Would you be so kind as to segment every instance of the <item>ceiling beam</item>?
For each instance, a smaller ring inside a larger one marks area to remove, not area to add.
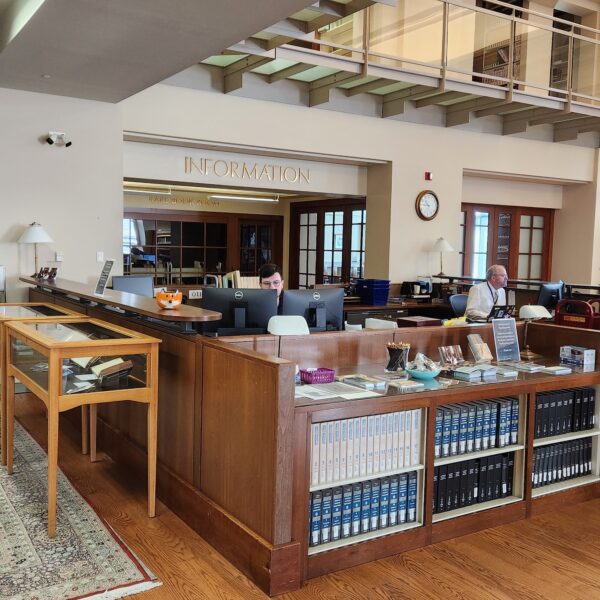
[[[419,85],[415,85],[410,87],[383,95],[382,98],[382,118],[390,117],[404,112],[405,104],[405,100],[413,100],[421,98],[424,95],[429,95],[437,89],[429,86]]]
[[[308,22],[297,20],[298,19],[287,18],[262,30],[263,32],[279,36],[284,36],[295,39],[303,36],[310,31],[308,26]]]
[[[446,107],[446,118],[445,127],[451,127],[469,123],[471,111],[481,110],[491,105],[496,105],[499,101],[496,99],[482,97],[453,104]]]
[[[571,121],[575,119],[581,118],[581,115],[573,113],[566,111],[559,111],[552,114],[548,115],[529,120],[528,124],[531,126],[546,124],[551,124],[568,121]]]
[[[415,101],[416,108],[421,108],[432,105],[459,99],[471,95],[465,92],[453,91],[449,91],[447,92],[443,92],[426,97]]]
[[[228,93],[241,88],[243,84],[243,75],[244,73],[274,60],[272,57],[265,57],[254,55],[250,55],[223,68],[223,92]]]
[[[350,97],[358,94],[371,92],[394,83],[390,81],[385,79],[380,78],[375,80],[364,83],[345,90],[346,96]]]
[[[600,118],[594,117],[584,117],[560,123],[554,124],[554,141],[557,142],[576,139],[579,133],[581,133],[600,130]]]
[[[280,70],[269,75],[267,79],[268,83],[273,83],[293,76],[308,70],[314,67],[314,65],[309,65],[302,63],[299,63]]]
[[[527,104],[515,102],[505,102],[498,103],[476,111],[475,110],[474,115],[476,118],[480,118],[488,116],[499,115],[506,113],[514,112],[522,109],[527,108]]]
[[[321,78],[309,83],[309,106],[311,107],[328,102],[330,89],[337,86],[342,83],[348,83],[351,81],[365,77],[361,74],[356,74],[340,71],[340,72]]]

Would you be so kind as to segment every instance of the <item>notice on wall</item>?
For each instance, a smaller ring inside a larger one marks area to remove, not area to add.
[[[496,357],[498,362],[511,361],[520,361],[520,353],[516,327],[516,321],[512,318],[503,318],[501,319],[493,319],[492,322],[494,338],[496,349]]]

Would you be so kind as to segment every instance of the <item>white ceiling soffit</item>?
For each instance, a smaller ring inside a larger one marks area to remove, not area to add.
[[[17,89],[111,102],[118,102],[232,45],[310,5],[310,0],[152,0],[0,0],[0,87]]]
[[[545,177],[522,174],[514,173],[508,173],[494,172],[472,169],[464,169],[462,174],[466,177],[472,177],[490,179],[517,181],[521,182],[534,183],[569,186],[570,185],[578,185],[590,183],[589,181],[551,177]]]

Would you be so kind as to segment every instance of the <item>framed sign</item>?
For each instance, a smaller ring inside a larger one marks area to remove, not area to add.
[[[511,361],[519,361],[520,357],[519,346],[515,319],[509,318],[493,319],[492,323],[494,338],[496,349],[496,357],[498,362]]]
[[[110,273],[114,264],[114,259],[110,259],[105,261],[104,265],[98,280],[95,290],[94,295],[103,295],[105,290]]]

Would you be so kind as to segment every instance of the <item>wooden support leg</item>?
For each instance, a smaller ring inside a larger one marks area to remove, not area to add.
[[[88,443],[89,437],[88,422],[89,424],[88,415],[88,405],[85,404],[81,406],[81,453],[84,455],[89,452],[89,447]]]
[[[2,433],[6,435],[2,442],[3,446],[3,452],[6,459],[7,470],[9,474],[13,474],[14,429],[14,377],[7,377],[3,379],[7,382],[5,397],[6,401],[5,413],[1,416],[3,420]]]
[[[97,404],[91,404],[89,407],[89,435],[90,457],[90,462],[96,462],[97,458],[96,452],[97,446]]]
[[[57,477],[58,445],[59,417],[58,410],[50,406],[48,413],[48,535],[51,539],[56,533],[56,514],[57,492]]]
[[[155,517],[156,491],[156,472],[157,450],[157,406],[156,402],[151,402],[148,406],[148,412],[147,417],[148,425],[147,429],[148,435],[147,445],[148,465],[148,517]]]

